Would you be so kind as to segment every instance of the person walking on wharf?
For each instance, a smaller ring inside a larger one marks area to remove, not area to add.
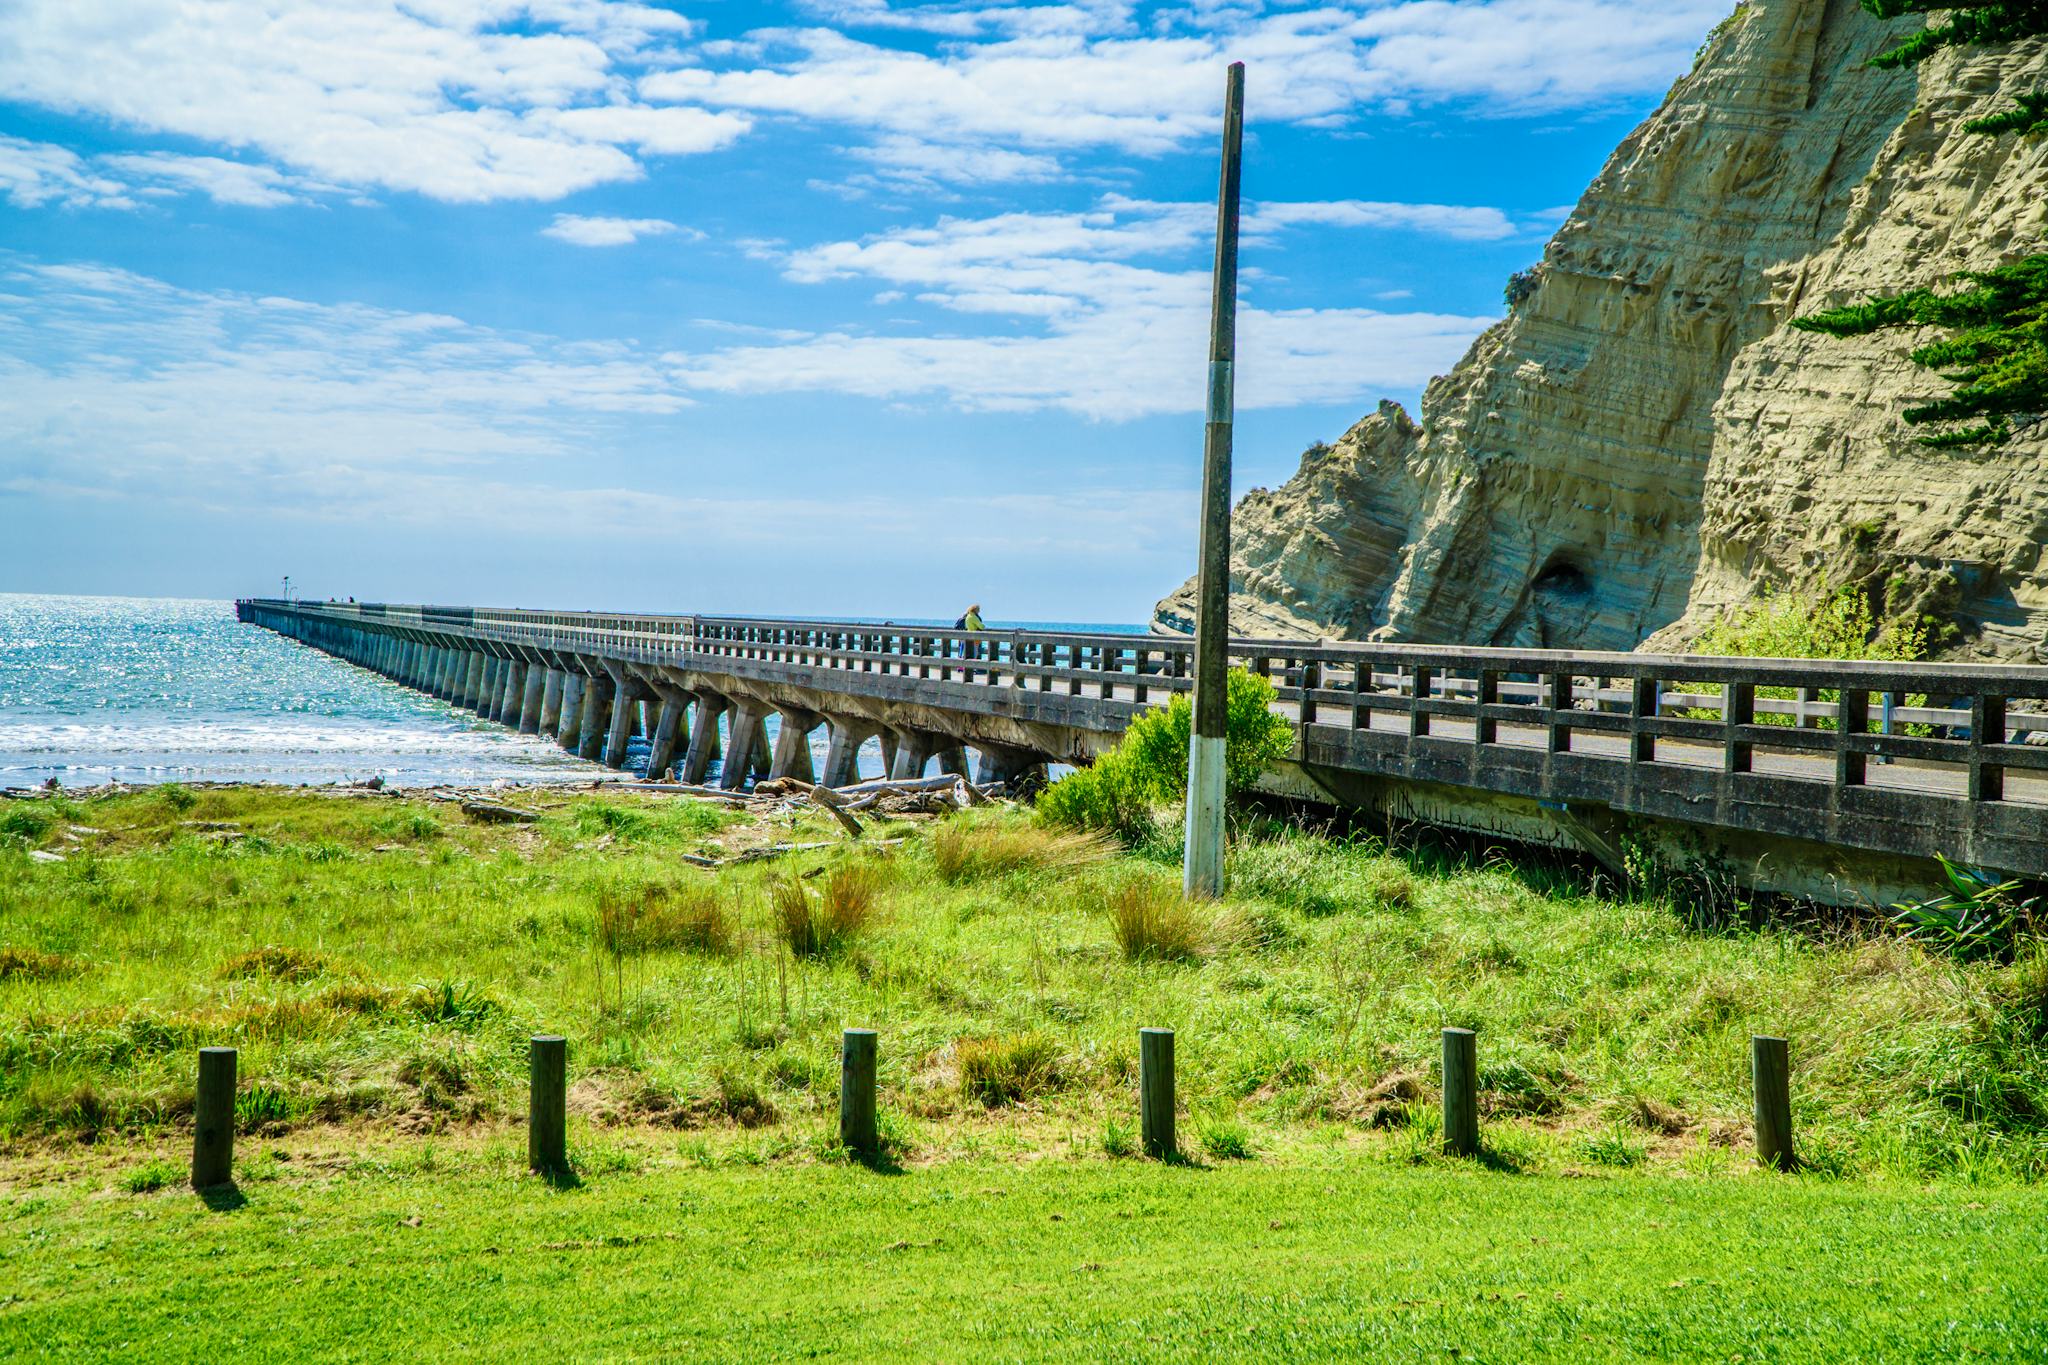
[[[984,627],[979,604],[971,604],[955,623],[954,629],[975,632],[983,631]],[[961,657],[971,659],[977,656],[973,642],[961,641]]]

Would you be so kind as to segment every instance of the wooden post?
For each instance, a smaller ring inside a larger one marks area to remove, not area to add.
[[[1174,1031],[1166,1028],[1141,1028],[1140,1033],[1140,1108],[1142,1149],[1148,1157],[1164,1160],[1177,1153],[1175,1122]]]
[[[528,1157],[530,1169],[544,1174],[559,1175],[567,1172],[566,1143],[566,1039],[556,1035],[536,1035],[530,1039],[530,1083],[528,1133]]]
[[[842,1144],[865,1159],[872,1160],[879,1154],[876,1093],[878,1061],[878,1034],[871,1029],[846,1029],[843,1034],[840,1098],[840,1139]]]
[[[1752,1042],[1755,1140],[1759,1164],[1788,1171],[1796,1167],[1790,1103],[1788,1045],[1784,1038],[1754,1036]]]
[[[1234,363],[1244,66],[1235,62],[1228,67],[1213,284],[1196,617],[1196,660],[1184,854],[1184,894],[1191,899],[1213,899],[1224,890],[1225,742],[1227,727],[1227,657],[1229,632],[1230,497],[1234,403]]]
[[[235,1048],[210,1047],[200,1049],[195,1104],[195,1125],[191,1180],[192,1188],[202,1190],[232,1182],[232,1155],[237,1075],[237,1052]]]
[[[1442,1032],[1443,1054],[1443,1100],[1444,1150],[1448,1155],[1460,1157],[1475,1156],[1480,1150],[1477,1095],[1476,1037],[1472,1030],[1446,1027]]]

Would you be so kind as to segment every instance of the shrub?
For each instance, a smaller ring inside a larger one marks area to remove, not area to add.
[[[1154,795],[1147,785],[1139,780],[1133,764],[1117,749],[1099,757],[1090,767],[1079,769],[1046,788],[1036,800],[1038,818],[1053,826],[1080,831],[1097,831],[1114,836],[1130,847],[1148,843],[1159,832],[1153,811]]]
[[[1293,751],[1294,735],[1292,724],[1271,709],[1278,696],[1270,680],[1240,668],[1227,669],[1226,788],[1233,795],[1249,789],[1271,763]],[[1160,800],[1184,800],[1192,729],[1192,700],[1181,693],[1166,707],[1148,711],[1130,724],[1117,749],[1130,755],[1138,779]]]
[[[1542,283],[1543,275],[1541,264],[1511,273],[1503,289],[1503,297],[1506,306],[1511,312],[1536,293]]]
[[[173,811],[182,813],[191,809],[197,802],[197,795],[179,783],[166,783],[156,789],[156,796]]]
[[[0,946],[0,980],[52,980],[74,975],[83,970],[82,966],[74,960],[57,954],[10,946]]]
[[[736,951],[739,937],[734,917],[712,887],[656,884],[624,889],[605,888],[598,896],[597,934],[602,948],[617,958],[654,951],[688,951],[724,956]]]
[[[1054,1041],[1039,1033],[1024,1033],[1001,1038],[959,1040],[954,1046],[961,1093],[991,1108],[1021,1101],[1058,1088],[1062,1082],[1059,1052]]]
[[[1995,882],[1985,875],[1954,865],[1944,857],[1940,859],[1950,889],[1933,898],[1894,906],[1892,922],[1907,937],[1963,961],[1991,958],[2010,960],[2019,942],[2033,936],[2044,909],[2039,896],[2022,895],[2023,884],[2018,881]]]
[[[271,945],[240,954],[223,963],[217,974],[225,978],[265,977],[276,980],[295,983],[311,980],[332,970],[330,961],[319,953],[304,949]]]
[[[1180,694],[1167,707],[1150,710],[1133,721],[1115,748],[1042,792],[1036,805],[1042,819],[1060,827],[1108,832],[1133,847],[1148,841],[1158,833],[1152,807],[1185,799],[1192,716],[1191,698]],[[1249,788],[1272,761],[1292,751],[1293,728],[1270,708],[1277,696],[1269,680],[1234,667],[1227,672],[1226,787],[1233,795]]]
[[[1200,912],[1183,900],[1177,891],[1152,880],[1128,879],[1109,886],[1097,894],[1118,946],[1126,960],[1186,961],[1200,956],[1209,941],[1209,925]]]
[[[814,892],[805,882],[793,876],[777,882],[770,891],[776,932],[796,957],[808,958],[827,957],[841,950],[868,929],[876,916],[880,876],[871,865],[845,862],[827,875],[822,889]]]
[[[940,878],[952,883],[975,880],[1024,870],[1069,871],[1102,861],[1114,850],[1109,842],[1098,836],[1082,833],[1063,833],[1011,822],[977,823],[956,819],[940,825],[932,834],[931,849]]]
[[[48,812],[30,804],[14,803],[0,813],[0,835],[10,835],[32,843],[40,841],[54,827],[55,819]]]

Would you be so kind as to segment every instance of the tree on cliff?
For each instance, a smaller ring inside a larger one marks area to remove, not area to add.
[[[1905,409],[1906,422],[1935,428],[1920,443],[1938,448],[2001,444],[2012,436],[2012,418],[2048,412],[2048,255],[2035,255],[1987,270],[1961,272],[1943,289],[1923,287],[1795,319],[1793,327],[1843,338],[1899,328],[1942,327],[1943,336],[1910,352],[1915,363],[1936,370],[1955,387],[1946,397]],[[1987,4],[1956,0],[1861,0],[1864,9],[1884,20],[1915,13],[1944,15],[1943,21],[1917,32],[1871,61],[1880,68],[1908,68],[1949,47],[2008,42],[2048,33],[2048,0],[2013,0]],[[1982,135],[2048,131],[2048,91],[2022,94],[2014,108],[1964,123],[1965,131]]]

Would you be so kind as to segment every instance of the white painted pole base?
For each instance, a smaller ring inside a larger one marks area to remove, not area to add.
[[[1225,820],[1225,739],[1193,736],[1190,745],[1184,857],[1184,895],[1190,900],[1220,898],[1224,890]]]

